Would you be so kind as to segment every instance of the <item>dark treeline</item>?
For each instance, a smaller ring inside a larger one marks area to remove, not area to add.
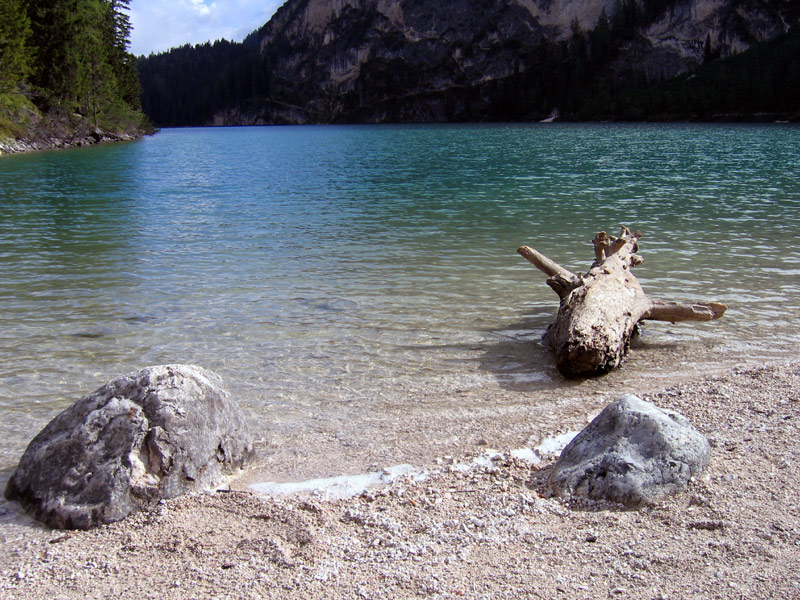
[[[511,39],[503,43],[514,45],[514,54],[526,68],[510,77],[481,84],[481,88],[453,88],[435,92],[442,104],[463,105],[464,95],[475,97],[474,107],[462,111],[457,119],[478,121],[537,120],[557,107],[561,120],[623,120],[800,119],[800,32],[798,28],[768,43],[757,45],[740,55],[732,55],[729,47],[712,45],[710,37],[705,42],[704,63],[692,72],[669,80],[661,73],[648,73],[618,59],[624,48],[637,43],[641,30],[673,7],[678,0],[618,0],[612,16],[602,14],[595,28],[583,32],[575,22],[570,39],[525,46]],[[159,126],[211,125],[214,115],[222,110],[256,108],[270,98],[269,58],[261,56],[256,32],[241,43],[223,41],[183,47],[138,60],[144,111]],[[409,87],[420,73],[404,73],[401,67],[383,73],[378,65],[363,69],[361,85],[377,86],[391,91],[392,86]],[[402,114],[402,98],[397,99],[398,110],[387,109],[387,114]],[[356,107],[351,114],[358,120]]]
[[[689,75],[656,84],[622,89],[616,96],[613,116],[622,119],[635,120],[651,116],[666,119],[724,120],[767,120],[782,119],[800,121],[800,27],[796,27],[787,34],[724,60],[711,60]]]
[[[714,48],[706,41],[704,63],[691,72],[667,79],[631,69],[615,71],[612,66],[623,40],[630,39],[644,14],[637,18],[612,20],[602,17],[596,28],[586,34],[576,29],[568,42],[543,44],[535,49],[536,56],[533,60],[540,69],[526,72],[499,84],[497,115],[506,114],[513,119],[533,118],[548,106],[559,106],[560,118],[571,120],[755,120],[783,119],[800,120],[800,27],[796,26],[787,33],[766,43],[756,45],[741,54],[729,54],[726,48]]]
[[[135,59],[128,51],[131,27],[127,12],[129,0],[0,0],[0,128],[11,134],[19,134],[25,123],[21,116],[31,112],[27,107],[32,107],[54,119],[64,115],[67,120],[80,118],[91,126],[110,130],[124,128],[134,121],[142,121],[140,110],[140,89]]]
[[[556,106],[560,120],[597,120],[617,117],[616,103],[618,94],[624,89],[645,87],[650,83],[646,74],[636,70],[620,70],[614,66],[623,45],[632,41],[640,30],[677,2],[677,0],[618,0],[611,18],[603,11],[595,27],[587,32],[581,30],[577,22],[573,22],[571,35],[567,41],[547,41],[526,50],[523,59],[530,67],[523,72],[496,83],[496,101],[491,111],[491,117],[499,119],[524,120],[536,119]]]
[[[253,32],[241,44],[224,40],[192,46],[187,45],[162,53],[139,58],[137,63],[142,89],[141,99],[144,112],[159,126],[184,126],[208,124],[216,111],[225,108],[240,106],[249,100],[265,93],[265,78],[259,51],[258,33]]]

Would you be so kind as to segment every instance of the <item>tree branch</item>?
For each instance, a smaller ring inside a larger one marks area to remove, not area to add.
[[[523,246],[517,249],[518,253],[547,275],[552,277],[557,275],[568,280],[576,280],[577,276],[573,273],[534,249],[527,246]]]
[[[721,318],[724,314],[727,308],[725,304],[714,302],[705,302],[690,304],[685,303],[669,302],[658,300],[652,300],[650,309],[644,315],[642,319],[674,322],[683,321],[707,321]]]
[[[534,249],[527,246],[522,246],[516,251],[549,277],[546,283],[562,298],[566,296],[569,292],[581,285],[581,278],[567,269],[540,253]]]
[[[621,225],[620,237],[610,236],[604,231],[598,232],[593,240],[596,263],[597,265],[607,258],[621,251],[627,244],[631,245],[628,255],[634,255],[638,248],[638,241],[643,234],[639,231],[632,233],[626,226]],[[642,263],[640,257],[638,264]]]

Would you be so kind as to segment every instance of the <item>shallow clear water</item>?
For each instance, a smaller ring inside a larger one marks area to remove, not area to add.
[[[544,283],[545,277],[514,252],[526,242],[574,271],[587,270],[593,256],[590,240],[600,228],[615,232],[620,222],[644,231],[637,274],[648,294],[670,300],[722,300],[731,306],[722,321],[700,324],[649,324],[634,353],[643,359],[637,369],[681,370],[724,361],[794,357],[800,338],[800,127],[777,125],[552,125],[340,126],[165,130],[140,142],[0,158],[0,469],[11,468],[32,436],[57,412],[113,377],[155,363],[191,362],[219,372],[234,395],[253,412],[280,421],[346,405],[351,415],[405,402],[416,394],[500,384],[533,390],[561,384],[550,357],[537,341],[557,310],[557,298]]]

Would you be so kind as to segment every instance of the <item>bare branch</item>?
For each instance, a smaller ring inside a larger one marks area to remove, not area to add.
[[[629,244],[630,248],[627,254],[632,255],[638,250],[638,241],[643,234],[639,231],[632,233],[626,226],[622,225],[619,237],[614,236],[610,236],[604,231],[598,232],[593,240],[595,256],[595,264],[599,264],[605,259],[618,253]],[[635,266],[641,262],[640,258],[634,257],[631,266]],[[634,261],[639,260],[639,262]]]
[[[616,238],[611,237],[612,243],[607,251],[607,256],[610,256],[619,252],[629,241],[629,239],[624,237]]]
[[[691,304],[683,303],[669,302],[658,300],[651,300],[651,307],[645,314],[642,319],[674,322],[683,321],[707,321],[721,318],[724,314],[727,308],[725,304],[714,302],[704,302]]]
[[[552,288],[562,299],[566,296],[573,290],[577,288],[582,284],[582,280],[580,276],[577,276],[573,279],[567,279],[558,274],[556,274],[548,278],[546,282],[548,286]]]
[[[558,276],[570,281],[578,279],[576,275],[567,269],[532,248],[528,246],[522,246],[517,251],[520,255],[524,257],[541,271],[551,277]]]
[[[598,232],[593,240],[596,262],[600,262],[604,260],[608,254],[607,252],[609,245],[609,240],[605,231]]]

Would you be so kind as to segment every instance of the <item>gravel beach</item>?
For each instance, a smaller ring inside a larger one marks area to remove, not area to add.
[[[328,499],[317,493],[271,496],[249,492],[247,485],[262,475],[247,474],[226,491],[178,498],[114,524],[87,531],[50,531],[18,514],[16,504],[4,504],[0,516],[0,599],[187,598],[552,598],[709,599],[800,598],[800,363],[780,363],[757,367],[742,367],[653,390],[633,384],[625,390],[684,415],[709,439],[712,451],[708,469],[686,492],[641,510],[624,510],[619,506],[579,503],[549,496],[546,480],[557,455],[543,454],[538,464],[521,458],[513,437],[500,435],[499,431],[531,432],[530,443],[582,427],[611,397],[599,397],[547,407],[548,419],[520,402],[486,418],[473,414],[438,420],[411,410],[400,428],[386,433],[386,455],[371,457],[383,466],[412,461],[420,470],[347,499]],[[421,431],[426,439],[443,441],[467,426],[470,432],[449,445],[394,443],[410,431]],[[263,451],[286,464],[285,452],[275,441],[265,440]]]

